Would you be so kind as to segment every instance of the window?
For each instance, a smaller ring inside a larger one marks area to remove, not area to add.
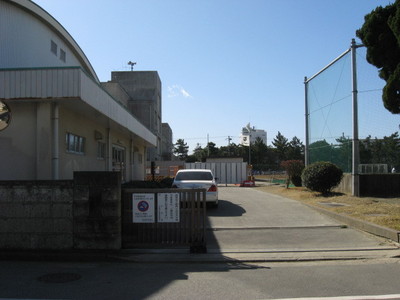
[[[105,148],[106,144],[103,142],[97,142],[97,158],[100,159],[105,159],[105,152],[106,146]]]
[[[116,145],[113,145],[112,148],[112,167],[113,171],[117,171],[121,172],[122,177],[122,181],[125,181],[126,176],[125,161],[125,149]]]
[[[66,62],[66,52],[62,49],[60,49],[60,60],[64,62]]]
[[[175,179],[178,180],[206,180],[208,181],[213,180],[213,176],[211,172],[205,172],[197,171],[195,172],[181,172],[177,174]]]
[[[85,138],[71,133],[66,133],[66,148],[67,152],[79,154],[84,154],[85,148]]]
[[[51,52],[57,56],[58,52],[58,47],[56,43],[52,40],[51,41]]]

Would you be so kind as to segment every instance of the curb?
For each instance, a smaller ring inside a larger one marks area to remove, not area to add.
[[[216,249],[212,249],[210,253],[191,253],[186,249],[139,249],[108,251],[44,251],[0,251],[0,261],[12,261],[69,262],[91,263],[96,262],[119,263],[162,263],[166,264],[173,263],[228,263],[233,264],[256,263],[312,262],[333,261],[351,261],[373,259],[398,259],[400,256],[400,249],[396,247],[388,247],[381,249],[377,248],[355,249],[332,249],[288,251],[282,250],[265,250],[244,252],[234,251],[212,251]]]
[[[400,255],[400,249],[362,249],[360,250],[342,250],[322,251],[266,252],[236,253],[229,252],[201,254],[158,253],[158,254],[145,253],[129,254],[117,256],[122,261],[136,263],[230,263],[234,264],[247,263],[265,263],[306,262],[337,261],[363,260],[370,259],[389,259],[393,258],[397,259]]]
[[[24,250],[0,249],[0,261],[8,261],[12,260],[23,261],[65,262],[116,262],[120,261],[119,256],[121,255],[121,251],[117,250],[50,250]]]
[[[347,225],[372,234],[389,239],[397,243],[400,243],[400,231],[396,231],[396,230],[385,227],[366,221],[357,219],[352,217],[339,214],[335,212],[330,211],[326,209],[314,206],[307,204],[303,204],[319,212],[327,215],[334,219],[344,223]]]

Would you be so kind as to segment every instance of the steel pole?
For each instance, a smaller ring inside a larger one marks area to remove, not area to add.
[[[307,77],[304,78],[305,90],[305,154],[305,165],[306,167],[309,163],[309,119],[308,100],[308,84]]]
[[[356,45],[355,39],[352,39],[351,45],[352,69],[352,98],[353,120],[353,130],[352,153],[352,196],[359,196],[360,192],[359,183],[359,174],[358,170],[359,162],[359,147],[358,124],[358,101],[357,78],[356,50],[359,46]]]

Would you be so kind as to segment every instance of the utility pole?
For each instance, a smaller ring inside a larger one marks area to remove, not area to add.
[[[359,175],[358,171],[359,161],[359,147],[358,124],[358,100],[357,77],[356,50],[358,48],[364,45],[356,45],[355,39],[352,39],[351,46],[352,68],[352,93],[353,115],[353,132],[352,155],[352,178],[353,176],[352,195],[355,196],[359,196],[360,191],[359,188]]]
[[[228,141],[228,146],[230,146],[230,143],[232,139],[229,135],[227,139]]]
[[[251,133],[249,136],[249,165],[251,165]]]
[[[207,134],[207,157],[211,156],[210,155],[209,144],[209,134]]]
[[[232,139],[229,135],[227,139],[228,141],[228,156],[232,155],[231,154],[230,151],[231,151],[230,147],[231,143],[230,143]]]

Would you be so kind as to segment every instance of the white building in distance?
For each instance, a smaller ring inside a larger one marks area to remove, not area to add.
[[[265,130],[257,129],[256,130],[254,126],[252,127],[250,126],[250,122],[246,125],[247,126],[242,128],[242,131],[240,137],[240,144],[244,146],[249,146],[249,143],[254,144],[257,139],[258,138],[259,138],[265,143],[263,144],[267,144],[267,133]]]

